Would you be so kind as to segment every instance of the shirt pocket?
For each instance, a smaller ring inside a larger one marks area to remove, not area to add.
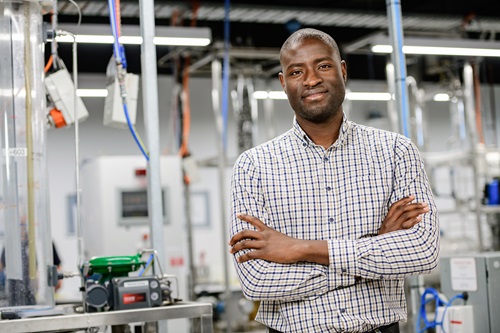
[[[362,164],[351,173],[345,176],[344,187],[340,189],[339,193],[340,199],[340,214],[336,220],[340,222],[337,228],[337,237],[344,239],[356,239],[377,233],[384,218],[387,212],[387,204],[391,194],[390,185],[387,180],[384,170],[373,168],[373,165],[368,162]]]

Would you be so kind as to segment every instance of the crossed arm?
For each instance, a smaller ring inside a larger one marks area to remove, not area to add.
[[[258,230],[254,230],[246,229],[235,234],[229,241],[230,253],[235,254],[240,251],[245,250],[250,250],[238,257],[237,260],[240,263],[254,259],[262,259],[277,263],[286,264],[301,262],[302,261],[316,263],[324,265],[329,265],[329,260],[328,245],[326,240],[305,240],[290,237],[269,227],[256,217],[244,214],[236,214],[239,219],[248,223]],[[429,211],[428,203],[413,203],[414,196],[409,196],[398,201],[391,205],[388,213],[383,222],[378,234],[380,235],[399,230],[409,229],[421,221],[423,215]]]

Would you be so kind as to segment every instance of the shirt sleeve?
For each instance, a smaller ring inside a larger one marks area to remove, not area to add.
[[[368,279],[380,279],[384,278],[397,279],[413,275],[423,274],[431,272],[438,265],[439,243],[439,231],[437,211],[423,162],[416,147],[408,139],[398,136],[395,148],[393,192],[388,206],[408,195],[415,195],[415,202],[424,202],[429,205],[430,211],[422,216],[422,220],[412,228],[388,233],[378,236],[368,237],[355,240],[329,240],[330,269],[334,272],[340,272]]]
[[[244,250],[235,254],[233,258],[234,265],[244,294],[250,300],[273,300],[290,301],[302,299],[312,299],[322,295],[334,288],[355,284],[355,277],[347,274],[337,274],[329,270],[328,266],[306,262],[300,262],[293,264],[281,264],[259,259],[250,260],[243,263],[237,263],[236,258],[250,250]],[[258,218],[265,223],[270,219],[265,207],[265,199],[260,182],[258,167],[249,153],[245,153],[239,157],[234,166],[231,185],[231,198],[230,237],[242,230],[254,228],[247,223],[236,218],[236,213],[244,213]]]

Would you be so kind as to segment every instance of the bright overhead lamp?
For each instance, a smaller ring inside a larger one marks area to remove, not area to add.
[[[491,42],[480,40],[450,39],[428,38],[417,38],[409,37],[404,39],[403,53],[407,54],[424,55],[436,55],[459,56],[500,57],[500,43],[496,42]],[[371,51],[375,53],[392,53],[392,47],[387,36],[385,36],[378,35],[366,40],[371,46]]]
[[[286,100],[287,96],[285,92],[283,91],[255,91],[252,96],[256,99],[267,99],[282,100]]]
[[[433,100],[439,102],[445,102],[450,101],[450,96],[446,93],[438,93],[433,96]]]
[[[345,95],[347,100],[368,101],[387,101],[391,100],[391,94],[387,92],[349,92]],[[256,99],[264,99],[285,100],[288,98],[284,91],[255,91],[252,96]]]
[[[391,100],[391,94],[387,92],[349,92],[345,95],[347,100],[356,101],[387,101]]]
[[[106,97],[108,94],[108,90],[106,89],[77,89],[77,96],[82,97]]]
[[[153,42],[156,45],[171,46],[206,46],[210,44],[211,40],[211,32],[210,28],[202,27],[156,27]],[[74,25],[60,24],[59,28],[64,31],[74,34],[77,43],[114,44],[114,37],[112,36],[110,27],[106,25],[94,25],[96,24],[78,26]],[[120,42],[125,45],[138,45],[142,44],[142,35],[141,37],[139,26],[121,26],[121,33]],[[73,43],[73,37],[68,35],[58,35],[55,40],[61,43]]]

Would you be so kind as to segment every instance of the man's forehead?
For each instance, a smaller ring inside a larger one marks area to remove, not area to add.
[[[301,54],[307,56],[312,54],[308,52],[303,52],[305,48],[309,46],[314,47],[320,46],[320,48],[323,48],[328,51],[326,53],[330,54],[334,58],[339,56],[338,50],[327,43],[319,39],[312,38],[308,38],[307,40],[303,39],[301,40],[295,41],[289,45],[284,51],[282,55],[282,61],[289,60],[294,57]]]

